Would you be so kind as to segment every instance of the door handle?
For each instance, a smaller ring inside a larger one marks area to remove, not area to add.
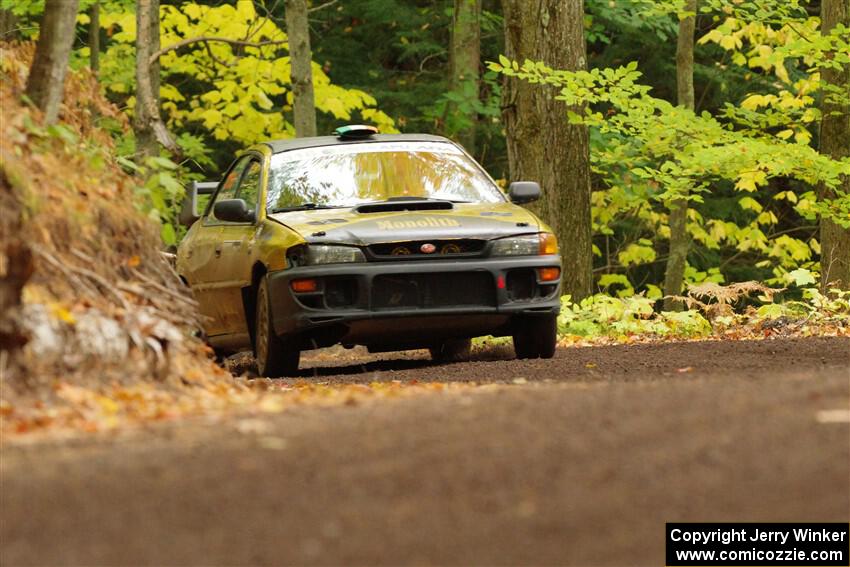
[[[222,252],[222,248],[220,244],[218,244],[217,246],[216,244],[214,251],[216,258],[218,258],[221,256]]]

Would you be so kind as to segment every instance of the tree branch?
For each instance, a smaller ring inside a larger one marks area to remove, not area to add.
[[[214,42],[218,42],[225,43],[236,46],[249,47],[260,47],[268,45],[277,45],[287,43],[287,40],[268,40],[256,42],[237,40],[222,37],[206,36],[199,36],[201,37],[187,38],[160,50],[151,55],[149,64],[153,65],[159,58],[165,54],[191,44],[201,42],[205,43]]]
[[[806,41],[813,44],[812,40],[798,30],[789,22],[785,24],[800,37]]]
[[[311,13],[327,8],[337,3],[338,0],[330,0],[330,1],[312,8],[308,9],[308,14]]]
[[[222,60],[216,57],[213,52],[210,46],[209,42],[204,42],[204,46],[211,60],[217,64],[226,67],[233,67],[235,63],[229,63]],[[218,70],[216,69],[214,74],[218,75]]]

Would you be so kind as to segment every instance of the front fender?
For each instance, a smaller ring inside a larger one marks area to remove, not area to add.
[[[287,253],[292,247],[307,243],[302,235],[286,226],[272,220],[264,220],[256,239],[256,260],[264,265],[269,272],[278,271],[288,268]]]

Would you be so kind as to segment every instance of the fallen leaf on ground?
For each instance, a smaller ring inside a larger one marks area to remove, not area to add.
[[[816,419],[818,423],[850,423],[850,410],[844,409],[835,409],[831,410],[822,410],[816,413]]]

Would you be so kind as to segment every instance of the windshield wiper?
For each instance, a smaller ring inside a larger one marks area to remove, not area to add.
[[[294,206],[286,207],[275,208],[270,211],[273,214],[288,212],[310,210],[345,208],[341,206],[334,206],[321,204],[311,203],[305,203],[303,204]]]

